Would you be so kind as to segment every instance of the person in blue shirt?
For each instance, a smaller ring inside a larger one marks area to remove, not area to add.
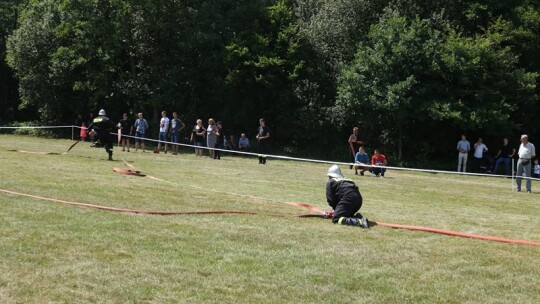
[[[368,165],[370,164],[370,160],[369,156],[365,151],[363,147],[360,147],[358,151],[355,156],[355,166],[354,164],[355,175],[359,175],[364,176],[364,172],[370,169],[368,167],[362,165]],[[360,173],[357,172],[360,171]]]
[[[250,149],[250,143],[248,138],[247,138],[245,133],[242,133],[238,143],[239,150],[242,151],[249,151]]]

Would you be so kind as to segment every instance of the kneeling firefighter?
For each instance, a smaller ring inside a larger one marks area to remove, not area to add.
[[[104,109],[99,110],[99,116],[94,119],[88,128],[91,132],[95,132],[97,137],[99,141],[103,146],[107,152],[109,156],[108,160],[113,160],[112,158],[113,150],[112,152],[113,144],[111,139],[110,132],[116,127],[114,123],[107,117]]]
[[[369,228],[369,224],[368,219],[364,217],[358,212],[362,205],[362,197],[358,188],[353,181],[344,177],[340,169],[337,165],[334,165],[329,168],[327,175],[329,179],[326,186],[326,195],[329,206],[333,208],[333,212],[326,213],[323,217],[332,218],[332,223],[344,225],[359,226],[363,228]]]

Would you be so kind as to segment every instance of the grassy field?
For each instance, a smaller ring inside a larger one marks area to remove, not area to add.
[[[327,165],[269,159],[267,166],[258,165],[256,158],[223,156],[221,161],[195,157],[191,152],[178,155],[115,151],[113,162],[109,162],[103,149],[89,148],[89,143],[81,143],[66,155],[26,153],[19,151],[63,153],[72,141],[0,135],[0,189],[77,202],[136,209],[182,211],[229,210],[255,211],[259,215],[186,215],[164,216],[117,213],[66,205],[0,193],[0,303],[369,303],[540,303],[540,247],[506,244],[375,226],[369,230],[333,225],[326,219],[293,217],[310,211],[282,203],[289,201],[306,202],[326,210],[324,188]],[[511,192],[509,179],[389,171],[385,179],[354,176],[349,169],[343,172],[356,181],[364,197],[362,213],[374,221],[425,226],[479,234],[540,242],[540,182],[533,183],[533,194]],[[112,167],[125,168],[121,157],[146,173],[165,181],[116,174]]]

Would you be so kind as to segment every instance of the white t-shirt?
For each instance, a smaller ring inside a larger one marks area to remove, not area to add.
[[[162,119],[160,121],[160,132],[167,132],[168,130],[169,122],[169,118],[167,117],[162,117]]]
[[[536,156],[535,147],[532,143],[528,142],[527,144],[521,144],[518,152],[519,158],[527,159],[531,159]]]
[[[480,144],[475,144],[475,148],[474,157],[478,158],[482,158],[483,156],[484,151],[486,151],[488,150],[486,145],[482,143]]]

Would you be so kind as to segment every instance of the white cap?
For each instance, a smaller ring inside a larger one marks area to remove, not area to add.
[[[106,113],[104,109],[101,109],[98,114],[101,115],[106,115]]]
[[[338,179],[344,178],[340,169],[337,165],[332,165],[328,170],[327,176],[334,178],[340,178]]]

